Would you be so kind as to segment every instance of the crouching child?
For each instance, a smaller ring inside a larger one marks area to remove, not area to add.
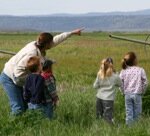
[[[41,62],[39,57],[35,56],[34,56],[30,58],[27,63],[26,68],[30,73],[27,77],[25,82],[24,89],[24,94],[23,94],[25,102],[28,104],[28,109],[30,110],[34,110],[39,111],[43,113],[46,111],[44,111],[45,109],[46,101],[44,91],[45,87],[44,78],[40,75],[42,68]]]

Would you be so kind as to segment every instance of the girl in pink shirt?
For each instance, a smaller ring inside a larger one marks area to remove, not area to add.
[[[142,100],[141,93],[142,95],[145,91],[148,83],[147,79],[146,74],[143,68],[137,66],[137,58],[134,52],[128,52],[124,57],[122,61],[122,70],[120,73],[120,77],[122,81],[122,84],[121,89],[123,92],[125,96],[125,100],[126,114],[126,123],[127,125],[131,125],[133,121],[137,119],[141,113],[142,111]]]

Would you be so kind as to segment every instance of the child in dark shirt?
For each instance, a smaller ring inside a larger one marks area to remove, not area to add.
[[[45,91],[46,105],[46,114],[48,118],[52,118],[53,116],[53,111],[57,104],[59,99],[56,91],[56,81],[52,71],[52,64],[55,63],[51,60],[45,60],[45,62],[44,62],[42,71],[41,75],[45,80],[45,88],[44,93]]]
[[[31,109],[39,109],[43,111],[44,107],[44,106],[46,102],[44,91],[45,86],[44,83],[44,78],[40,75],[42,68],[40,58],[36,56],[32,57],[31,57],[27,63],[27,67],[26,65],[27,71],[28,69],[31,73],[27,76],[24,88],[24,98],[25,100],[28,104],[28,108]]]

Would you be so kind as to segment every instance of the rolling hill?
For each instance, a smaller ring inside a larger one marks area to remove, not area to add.
[[[0,17],[0,31],[49,31],[58,32],[63,31],[67,31],[80,27],[84,27],[86,31],[150,31],[150,9],[138,11],[130,12],[117,12],[97,13],[77,14],[55,14],[49,15],[29,16],[8,16],[2,15]]]

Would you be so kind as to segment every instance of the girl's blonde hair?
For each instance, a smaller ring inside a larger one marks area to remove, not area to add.
[[[113,74],[114,70],[113,66],[113,62],[112,58],[105,58],[107,59],[103,59],[101,62],[100,71],[99,69],[98,76],[102,79],[103,79],[107,77],[109,77]]]
[[[137,58],[135,53],[133,52],[128,52],[124,57],[122,60],[122,68],[125,69],[129,66],[133,66],[137,65]]]

